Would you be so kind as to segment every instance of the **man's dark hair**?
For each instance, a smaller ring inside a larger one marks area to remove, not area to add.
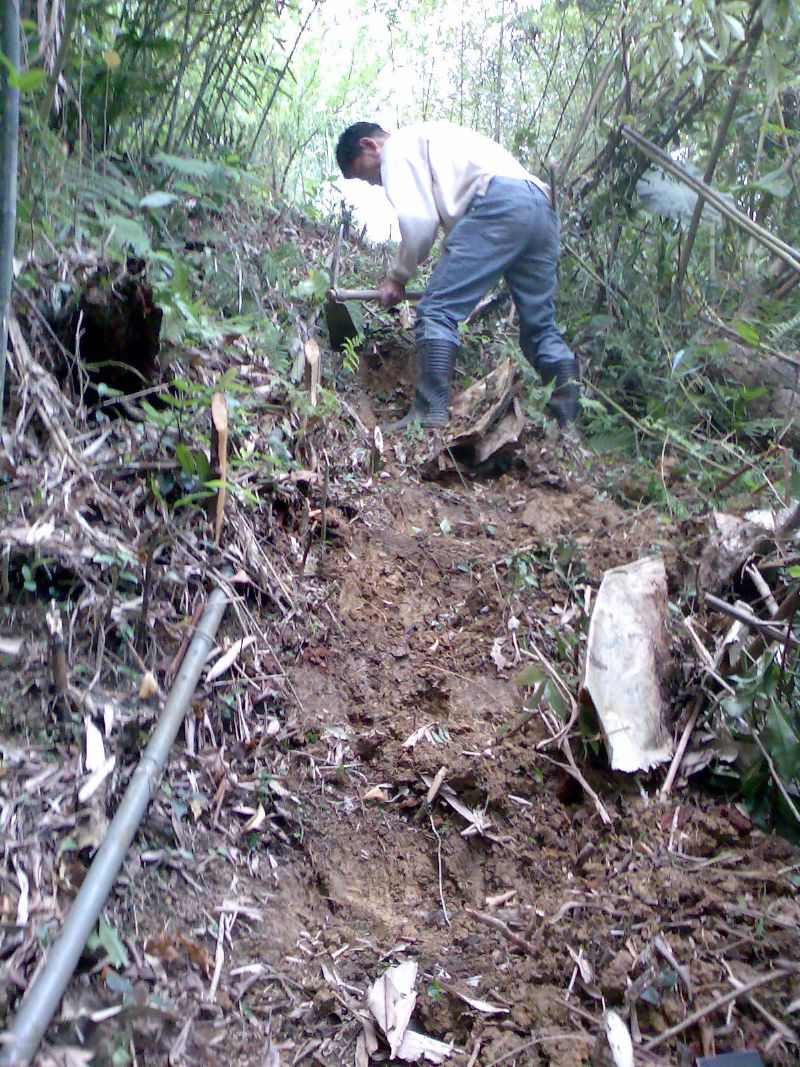
[[[364,137],[373,137],[377,134],[387,134],[380,125],[374,123],[361,121],[350,125],[341,135],[338,141],[336,151],[337,162],[344,176],[347,177],[352,164],[363,150],[359,140]]]

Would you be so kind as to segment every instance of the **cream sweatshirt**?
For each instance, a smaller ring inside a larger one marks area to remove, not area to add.
[[[530,173],[504,148],[484,135],[448,122],[428,122],[409,126],[392,133],[383,146],[381,157],[381,175],[384,191],[399,216],[401,243],[395,260],[387,274],[400,283],[407,282],[427,256],[440,226],[448,233],[465,213],[474,196],[484,194],[493,177],[507,177],[532,181],[549,196],[549,189],[540,179]]]

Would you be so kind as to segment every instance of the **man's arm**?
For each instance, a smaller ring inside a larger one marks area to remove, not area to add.
[[[419,144],[419,150],[408,154],[388,153],[382,172],[384,189],[399,218],[401,241],[397,255],[388,273],[388,278],[404,286],[427,256],[434,242],[440,223],[440,217],[434,200],[432,176],[427,157],[427,144]]]

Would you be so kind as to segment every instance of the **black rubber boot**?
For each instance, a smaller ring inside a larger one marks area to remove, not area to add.
[[[555,386],[547,406],[548,413],[552,416],[560,427],[565,427],[575,422],[578,416],[580,392],[580,379],[578,361],[574,359],[557,364],[554,374],[545,378],[545,384],[555,380]]]
[[[418,422],[424,428],[444,427],[449,420],[450,387],[459,346],[451,342],[433,340],[420,343],[417,348],[415,375],[415,396],[409,412],[401,419],[386,427],[389,432],[404,430],[414,422]]]

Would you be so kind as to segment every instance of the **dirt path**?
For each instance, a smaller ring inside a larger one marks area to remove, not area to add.
[[[523,719],[525,692],[514,682],[522,666],[552,661],[573,687],[581,659],[586,610],[604,570],[659,547],[673,566],[672,532],[651,512],[624,511],[607,498],[601,478],[574,475],[543,441],[534,441],[513,472],[485,482],[424,482],[389,448],[384,471],[366,484],[340,468],[332,484],[335,541],[306,564],[317,605],[304,620],[302,642],[275,652],[288,663],[291,691],[270,675],[246,742],[227,740],[201,728],[197,755],[178,750],[106,914],[127,945],[127,968],[84,972],[72,982],[65,1016],[79,1004],[79,1022],[63,1020],[51,1038],[82,1039],[101,1051],[100,1062],[248,1064],[311,1064],[333,1067],[355,1064],[362,995],[388,964],[411,957],[420,964],[416,1021],[432,1036],[455,1043],[454,1066],[603,1064],[603,1009],[617,1006],[646,1043],[776,960],[798,956],[797,852],[781,839],[754,832],[738,810],[680,789],[666,804],[656,801],[657,782],[611,777],[576,738],[573,750],[612,817],[610,826],[563,768],[540,716]],[[757,1047],[771,1065],[797,1062],[788,1035],[776,1040],[769,1010],[800,995],[798,978],[760,989],[757,1001],[717,1012],[680,1036],[692,1049]],[[646,1062],[689,1063],[673,1039]],[[445,786],[428,810],[423,799],[437,773]],[[94,1014],[111,1003],[124,1005],[116,1019]],[[469,819],[447,802],[447,796],[467,807]]]
[[[266,834],[247,858],[229,842],[197,839],[192,854],[205,855],[195,880],[211,886],[185,915],[187,935],[232,897],[256,910],[239,914],[226,949],[213,1060],[260,1064],[260,1036],[270,1024],[284,1063],[337,1065],[353,1063],[361,994],[389,963],[412,956],[421,966],[417,1018],[427,1031],[462,1050],[453,1063],[499,1063],[571,1065],[590,1062],[603,1007],[633,1004],[642,1035],[655,1036],[730,986],[727,972],[745,982],[771,958],[796,956],[799,910],[789,870],[798,855],[783,841],[751,832],[738,812],[691,795],[663,805],[654,800],[654,786],[591,772],[614,821],[607,827],[575,784],[537,745],[547,734],[537,717],[517,732],[524,700],[513,676],[536,652],[556,656],[558,634],[577,665],[581,645],[575,608],[607,567],[636,557],[659,540],[655,520],[620,511],[590,482],[563,477],[546,447],[538,445],[521,475],[465,486],[419,482],[397,464],[348,503],[353,516],[336,547],[318,562],[327,590],[290,677],[301,709],[285,724],[293,738],[275,768],[283,774],[269,814],[280,836]],[[714,1015],[718,1047],[764,1046],[773,1030],[755,1012]],[[482,816],[480,834],[440,798],[429,813],[423,806],[427,783],[443,768],[454,797]],[[190,1029],[192,1055],[215,1040],[214,1010],[197,999],[198,1024]],[[666,944],[690,976],[688,989],[656,944]],[[489,1001],[498,1011],[490,1016],[472,1008],[462,996]],[[186,905],[193,888],[175,876],[173,889]],[[230,778],[249,775],[232,752]],[[528,543],[533,550],[507,565],[508,555]],[[791,1063],[777,1045],[768,1063]],[[678,1063],[672,1044],[661,1061]],[[699,1050],[697,1029],[685,1036]]]

